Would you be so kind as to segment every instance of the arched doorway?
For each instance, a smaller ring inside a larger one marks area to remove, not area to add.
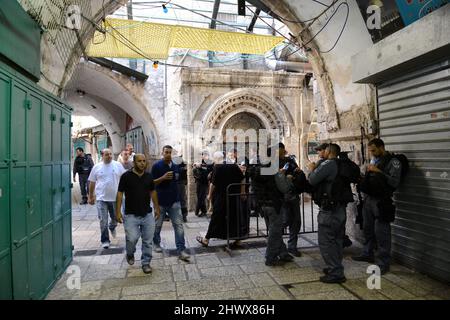
[[[238,151],[238,164],[245,160],[245,158],[249,159],[256,155],[258,148],[259,134],[261,129],[266,129],[261,119],[255,114],[247,112],[241,112],[234,115],[226,121],[222,129],[223,147],[224,145],[223,151],[229,151],[230,147]],[[243,134],[243,136],[238,136]]]

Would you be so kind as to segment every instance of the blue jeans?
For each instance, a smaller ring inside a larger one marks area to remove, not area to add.
[[[156,222],[155,232],[154,236],[153,241],[155,245],[160,245],[161,239],[160,234],[162,227],[164,219],[165,214],[167,213],[172,223],[174,229],[175,235],[175,241],[178,253],[180,253],[186,249],[185,244],[184,232],[183,223],[183,219],[181,209],[180,202],[176,202],[171,206],[160,206],[160,213],[161,213],[159,218]]]
[[[98,217],[100,221],[101,239],[102,244],[106,243],[110,243],[108,227],[108,221],[109,223],[109,230],[114,231],[117,225],[117,221],[115,215],[115,202],[103,201],[99,200],[96,201],[96,205],[98,213]],[[111,219],[109,222],[109,218]]]
[[[155,227],[155,221],[153,216],[150,212],[145,216],[137,216],[132,214],[128,214],[124,215],[124,226],[126,238],[126,254],[130,256],[135,254],[136,248],[136,244],[141,236],[142,239],[142,248],[141,265],[149,265],[152,258],[152,248],[153,246],[152,239],[154,235]]]

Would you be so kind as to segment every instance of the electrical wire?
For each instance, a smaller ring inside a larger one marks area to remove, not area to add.
[[[171,6],[175,6],[177,7],[193,13],[215,22],[244,32],[245,33],[247,33],[247,30],[228,24],[224,22],[205,15],[195,11],[195,10],[188,8],[185,7],[178,4],[172,3]],[[294,42],[269,24],[258,15],[258,19],[259,19],[265,24],[269,26],[269,28],[273,30],[294,46],[298,47],[298,44]],[[128,28],[133,27],[140,24],[144,22],[145,21],[139,21],[138,23],[128,26],[127,26],[123,28]],[[254,15],[255,13],[249,6],[246,6]],[[122,6],[126,5],[122,4],[116,0],[112,0],[114,1]],[[141,5],[145,7],[144,3],[139,5]],[[120,28],[115,28],[115,30],[116,30]],[[147,19],[150,20],[151,18]],[[301,49],[302,47],[298,48]],[[337,1],[339,0],[334,0]],[[152,8],[154,7],[153,5]]]
[[[171,6],[175,6],[180,8],[198,15],[215,22],[229,27],[235,29],[239,30],[245,33],[248,32],[244,29],[240,28],[236,26],[231,25],[219,20],[213,18],[198,12],[192,9],[188,8],[185,7],[175,3],[171,3]],[[123,4],[122,4],[116,0],[112,0],[114,1],[122,6],[126,6]],[[143,4],[139,4],[142,5],[140,6],[147,7],[147,6]],[[153,8],[156,6],[154,6],[150,7]],[[157,6],[157,7],[161,7],[162,6]],[[163,3],[162,0],[161,3]]]
[[[258,15],[257,18],[267,25],[274,31],[281,36],[287,40],[287,41],[296,46],[298,46],[298,45],[284,35],[264,20]],[[253,11],[249,6],[245,6],[255,15],[256,15],[255,11]]]
[[[344,26],[343,27],[337,40],[331,49],[320,53],[327,53],[334,49],[341,37],[347,23],[349,12],[349,6],[347,2],[343,2],[339,4],[339,5],[327,21],[315,35],[305,43],[300,46],[304,48],[308,45],[321,33],[330,22],[337,12],[342,5],[346,5],[348,10]],[[282,58],[286,58],[292,55],[294,53],[292,53]]]
[[[274,14],[278,20],[286,22],[301,24],[307,23],[316,19],[316,17],[314,17],[310,19],[302,21],[303,20],[293,20],[287,19],[283,17],[278,15],[274,12],[271,9],[270,11],[266,13],[270,15],[273,14]],[[312,1],[322,5],[328,8],[330,8],[333,4],[333,3],[330,5],[325,4],[322,2],[315,0],[310,0]]]
[[[59,89],[60,89],[64,88],[59,84],[57,84],[57,83],[53,81],[48,77],[41,71],[40,74],[43,76],[46,81],[55,86]]]
[[[119,39],[115,34],[110,32],[111,31],[106,30],[112,37],[123,44],[131,50],[136,53],[140,55],[151,62],[157,63],[163,65],[171,66],[176,67],[189,67],[184,65],[171,64],[158,61],[149,57],[143,52],[134,44],[122,34],[115,28],[110,25],[108,26],[117,33],[120,37]],[[240,65],[241,62],[233,64],[225,64],[229,61],[219,61],[211,60],[211,62],[216,63],[220,63],[226,66]],[[254,59],[250,59],[250,62],[255,62],[262,61],[266,59],[266,57],[259,58]],[[230,59],[230,62],[238,59],[240,58]],[[94,23],[93,20],[89,22]],[[200,57],[193,57],[198,59]]]
[[[337,39],[333,45],[330,49],[325,51],[321,51],[319,50],[320,53],[328,53],[332,51],[335,48],[339,41],[344,31],[347,24],[350,10],[349,6],[347,2],[342,2],[337,8],[328,21],[330,21],[332,17],[336,14],[339,9],[340,6],[342,5],[346,5],[347,9],[347,12],[343,27],[342,28],[339,34]]]
[[[312,1],[322,5],[323,6],[328,7],[328,5],[323,3],[323,2],[316,0],[310,0]]]
[[[342,5],[347,5],[347,13],[345,21],[343,26],[335,43],[329,50],[325,51],[321,51],[321,53],[327,53],[331,51],[335,48],[341,37],[348,21],[349,11],[350,11],[349,6],[347,2],[342,2],[333,13],[328,20],[316,34],[309,40],[305,43],[300,46],[289,39],[274,28],[260,17],[257,17],[276,32],[282,36],[291,44],[299,48],[298,49],[280,58],[285,59],[290,56],[296,53],[303,48],[304,48],[310,43],[322,32],[332,19]],[[143,58],[147,59],[153,63],[154,59],[150,59],[143,51],[124,36],[115,28],[110,25],[111,28],[115,31],[121,36],[122,40],[118,39],[113,33],[110,33],[114,38],[128,47],[128,48],[142,56]],[[185,10],[189,11],[216,22],[231,27],[235,27],[221,21],[212,18],[184,7],[177,4],[172,4]],[[334,5],[339,0],[336,0],[330,5],[326,7],[328,8],[312,20],[316,20]],[[188,67],[183,65],[176,65],[164,63],[160,64],[165,65],[179,67]],[[224,64],[228,62],[228,61],[217,61],[211,60],[211,62]],[[251,61],[258,61],[266,59],[266,57],[262,58],[259,58]],[[248,6],[246,6],[254,15],[256,13]],[[235,28],[237,29],[243,31],[245,31],[240,28]],[[231,59],[229,61],[233,61],[236,59]],[[170,1],[166,2],[170,4]],[[308,26],[311,26],[313,22]],[[124,41],[129,43],[124,43]]]
[[[305,43],[299,46],[298,44],[294,43],[290,40],[283,36],[285,38],[291,43],[299,48],[295,51],[290,53],[280,58],[285,60],[286,59],[300,50],[307,47],[324,29],[329,23],[342,5],[346,5],[348,10],[347,9],[347,14],[345,22],[343,27],[337,40],[331,49],[321,53],[327,53],[334,49],[341,37],[347,23],[349,12],[349,7],[347,2],[344,2],[339,4],[339,5],[321,29],[310,39]],[[328,6],[325,10],[312,20],[312,22],[306,27],[302,30],[305,30],[311,26],[318,18],[324,14],[340,0],[334,0],[333,3]],[[267,23],[262,19],[257,17],[266,24],[276,32],[279,33],[279,31],[274,28]],[[248,6],[247,7],[250,11],[254,13]]]

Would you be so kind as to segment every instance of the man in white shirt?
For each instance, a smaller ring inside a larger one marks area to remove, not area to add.
[[[134,158],[135,154],[133,145],[130,143],[129,142],[126,146],[125,150],[127,150],[128,151],[129,159],[132,163],[134,160]],[[120,153],[117,159],[117,161],[123,163],[123,157],[122,153]]]
[[[119,182],[122,174],[126,171],[120,162],[112,160],[112,153],[110,149],[104,149],[102,153],[102,161],[94,166],[88,178],[89,183],[89,198],[88,203],[92,205],[96,204],[98,213],[98,217],[100,221],[101,237],[101,242],[104,249],[109,248],[110,242],[108,228],[108,222],[112,237],[115,239],[117,222],[115,215],[115,205]],[[108,212],[111,219],[109,223]]]

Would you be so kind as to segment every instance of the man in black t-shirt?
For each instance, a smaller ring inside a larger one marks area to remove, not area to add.
[[[144,273],[151,273],[152,271],[150,264],[152,257],[153,238],[155,229],[155,221],[160,217],[160,210],[154,182],[151,174],[144,171],[147,165],[145,155],[137,153],[134,157],[134,167],[122,175],[119,184],[116,202],[116,218],[119,223],[124,222],[124,226],[126,237],[126,257],[127,261],[130,265],[134,265],[134,254],[136,250],[136,244],[141,236],[142,239],[142,253],[141,260],[142,268]],[[123,218],[121,206],[124,192],[126,197],[125,208],[125,215]],[[152,215],[152,209],[150,205],[150,197],[153,202],[155,210],[155,216]]]

